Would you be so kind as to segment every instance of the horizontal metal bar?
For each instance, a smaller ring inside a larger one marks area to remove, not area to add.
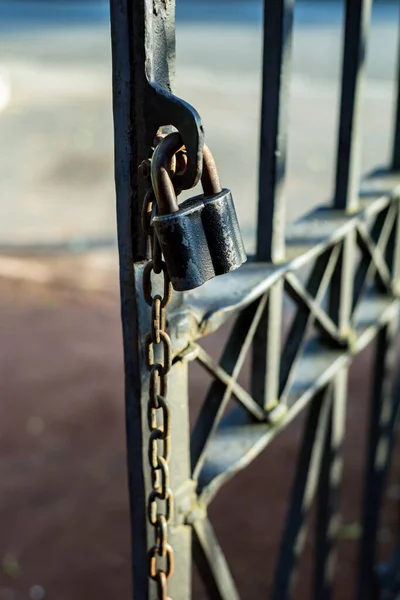
[[[381,327],[396,318],[400,305],[400,300],[377,295],[362,301],[357,310],[353,343],[346,349],[329,349],[316,339],[310,340],[296,366],[292,385],[288,397],[288,412],[278,423],[256,424],[248,418],[248,413],[239,407],[231,412],[220,424],[209,444],[204,465],[199,477],[199,487],[203,501],[208,503],[222,485],[250,463],[304,408],[315,395],[332,380],[341,368],[350,365],[352,359],[372,341]]]
[[[289,273],[307,265],[330,247],[342,242],[346,235],[355,230],[359,223],[367,222],[375,217],[391,203],[396,203],[395,191],[400,189],[400,177],[385,173],[377,175],[366,181],[364,190],[360,197],[359,210],[350,214],[325,207],[317,209],[289,227],[287,231],[286,246],[287,260],[281,264],[249,262],[235,272],[213,279],[200,288],[184,294],[182,303],[177,306],[176,312],[170,311],[169,319],[175,351],[179,353],[192,341],[217,330],[228,318],[242,310],[270,289],[272,285]],[[184,316],[188,325],[183,328],[182,324]]]

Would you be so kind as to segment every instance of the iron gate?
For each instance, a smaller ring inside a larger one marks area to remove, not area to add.
[[[207,514],[207,507],[222,486],[249,463],[307,406],[308,414],[271,596],[273,600],[290,598],[292,575],[301,549],[305,519],[315,497],[318,505],[317,547],[313,598],[328,599],[332,592],[331,560],[337,534],[335,515],[341,471],[348,370],[354,357],[376,338],[376,347],[364,492],[363,525],[357,599],[394,597],[399,588],[400,551],[384,569],[376,570],[377,531],[384,484],[389,465],[399,398],[394,394],[395,348],[399,308],[399,228],[400,110],[397,102],[392,163],[387,170],[373,173],[359,183],[360,107],[371,0],[346,0],[339,132],[337,140],[336,183],[331,206],[317,209],[286,229],[283,224],[287,107],[294,0],[265,0],[262,105],[257,243],[257,252],[240,270],[210,282],[196,291],[174,295],[168,310],[168,332],[172,340],[173,360],[169,380],[173,448],[170,463],[170,485],[176,499],[168,535],[175,554],[175,571],[167,586],[172,600],[188,600],[191,596],[191,550],[211,598],[231,600],[240,596]],[[126,413],[132,534],[134,599],[157,598],[157,586],[148,576],[148,551],[155,537],[145,514],[151,486],[148,454],[147,407],[148,372],[145,366],[144,341],[151,320],[141,286],[148,255],[146,236],[141,227],[141,210],[149,181],[138,175],[137,166],[148,157],[157,129],[162,126],[175,126],[181,133],[188,152],[187,178],[194,182],[200,164],[204,134],[200,118],[194,109],[170,93],[174,67],[174,0],[111,0],[115,141],[115,162],[126,385]],[[189,432],[188,363],[197,360],[213,378],[191,436]],[[234,316],[234,325],[218,363],[199,345],[199,340]],[[297,305],[285,344],[281,342],[282,306],[285,294]],[[238,383],[239,373],[248,354],[252,354],[251,383],[249,391]],[[225,408],[232,397],[238,405],[227,414]],[[310,274],[305,282],[298,272],[306,266]]]

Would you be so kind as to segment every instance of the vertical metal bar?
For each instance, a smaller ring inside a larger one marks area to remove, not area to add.
[[[332,568],[330,557],[331,557],[331,549],[329,528],[333,514],[332,506],[333,504],[333,495],[330,488],[331,470],[332,461],[336,458],[331,454],[335,451],[332,445],[333,421],[333,406],[332,404],[329,420],[328,431],[325,442],[318,486],[317,506],[315,553],[315,566],[314,589],[313,598],[316,600],[330,600],[331,596]]]
[[[335,208],[351,210],[357,206],[360,175],[360,126],[361,116],[360,111],[363,80],[363,74],[366,52],[366,43],[371,11],[371,0],[346,0],[346,6],[342,76],[340,118],[337,153],[336,181],[335,190]]]
[[[154,133],[154,119],[148,119],[148,111],[153,106],[147,77],[156,74],[156,80],[164,89],[170,89],[175,57],[174,30],[175,4],[174,0],[168,3],[168,7],[162,6],[161,0],[154,0],[155,4],[153,13],[153,3],[148,0],[110,0],[113,72],[113,97],[115,157],[115,175],[117,195],[117,211],[120,252],[131,253],[134,262],[142,260],[146,255],[146,236],[142,230],[140,218],[141,205],[144,195],[146,184],[142,178],[138,178],[137,169],[140,161],[148,157]],[[129,269],[128,261],[121,263],[123,269]]]
[[[360,110],[367,37],[371,8],[371,0],[346,0],[343,49],[340,115],[337,148],[336,178],[333,204],[334,208],[350,212],[357,209],[360,179]],[[332,394],[331,437],[325,448],[318,498],[318,524],[314,597],[328,600],[331,596],[331,573],[335,536],[331,525],[335,520],[336,499],[339,480],[333,486],[332,477],[340,469],[341,459],[339,455],[340,446],[343,436],[347,397],[347,366],[337,375]],[[355,232],[351,231],[344,239],[340,256],[332,277],[329,298],[329,314],[337,324],[341,334],[345,339],[352,335],[350,329],[354,280]]]
[[[120,267],[121,312],[123,327],[124,358],[125,368],[125,390],[128,467],[132,537],[132,566],[135,589],[134,598],[148,599],[148,574],[145,482],[142,457],[143,448],[142,407],[140,400],[142,393],[142,384],[139,360],[139,328],[135,280],[133,267],[134,259],[143,247],[143,236],[140,231],[139,220],[134,218],[133,213],[138,210],[136,172],[132,165],[137,164],[137,148],[130,134],[132,123],[133,86],[132,77],[132,5],[126,0],[115,0],[110,3],[111,17],[113,75],[114,146],[115,150],[115,176],[117,200],[117,218]]]
[[[294,0],[264,0],[264,32],[262,102],[260,148],[258,221],[257,230],[257,247],[256,260],[279,262],[284,259],[285,206],[284,195],[284,185],[286,161],[286,139],[290,66]],[[257,333],[253,347],[252,368],[252,394],[257,401],[268,409],[274,406],[278,398],[279,385],[283,284],[282,280],[271,288],[268,303]]]
[[[354,263],[356,238],[355,231],[351,231],[343,241],[339,257],[332,275],[329,294],[329,314],[332,319],[337,325],[341,336],[345,339],[351,336],[350,324],[353,299],[353,286],[354,288],[355,267]]]
[[[175,570],[173,576],[168,582],[168,595],[174,600],[191,600],[192,572],[192,558],[191,554],[192,536],[192,529],[190,525],[182,522],[180,511],[182,505],[188,507],[193,496],[193,487],[190,477],[191,470],[190,463],[190,437],[188,387],[188,365],[186,361],[177,361],[174,365],[168,379],[169,390],[168,395],[171,414],[171,434],[172,444],[170,462],[170,480],[171,488],[175,498],[175,514],[169,527],[168,536],[169,542],[174,550],[175,564]]]
[[[370,19],[371,5],[371,0],[346,0],[342,69],[341,100],[337,150],[336,177],[333,208],[349,211],[354,210],[358,204],[358,191],[360,179],[360,108],[364,66],[366,50],[366,39]],[[351,310],[351,299],[353,295],[353,266],[355,242],[354,231],[344,241],[342,254],[332,281],[330,299],[330,315],[338,324],[343,335],[347,335]]]
[[[297,561],[305,540],[304,526],[317,486],[325,440],[327,434],[331,407],[331,393],[324,389],[317,394],[311,404],[303,436],[291,497],[274,583],[271,595],[271,600],[288,600],[291,596],[291,589]]]
[[[155,583],[150,582],[148,575],[148,548],[154,541],[154,532],[147,520],[147,499],[151,488],[148,453],[147,401],[148,375],[145,365],[143,347],[144,337],[150,329],[149,307],[145,303],[141,288],[143,261],[147,253],[146,237],[141,229],[140,212],[147,182],[137,176],[137,168],[140,161],[148,156],[157,125],[169,124],[156,121],[166,116],[159,114],[154,88],[149,85],[149,79],[164,90],[170,90],[175,56],[175,2],[160,0],[112,0],[110,4],[111,19],[113,72],[113,99],[115,146],[115,169],[122,320],[124,344],[126,415],[130,502],[132,529],[132,564],[134,585],[133,598],[139,600],[155,600],[158,596]],[[171,412],[173,445],[170,463],[170,481],[173,491],[179,495],[190,479],[187,363],[180,361],[173,367],[169,377],[169,397]],[[188,600],[191,596],[191,528],[182,524],[175,513],[169,528],[169,540],[175,551],[175,573],[169,581],[168,591],[175,600]]]
[[[341,481],[343,461],[342,450],[345,428],[345,413],[347,389],[347,372],[343,370],[338,373],[333,383],[333,395],[336,402],[332,402],[328,433],[326,437],[318,489],[317,517],[316,530],[316,546],[315,550],[316,562],[314,588],[314,600],[329,600],[332,596],[332,588],[335,552],[335,548],[339,526],[337,508],[338,493]]]
[[[379,332],[376,343],[374,377],[370,414],[368,442],[368,449],[363,502],[363,532],[360,549],[357,599],[366,600],[374,598],[373,591],[376,584],[375,571],[378,526],[384,486],[390,462],[392,452],[394,429],[399,403],[399,399],[394,389],[394,380],[396,368],[396,340],[398,329],[398,315]]]
[[[254,337],[252,352],[252,365],[251,392],[254,399],[267,410],[271,410],[276,406],[279,396],[279,375],[280,369],[281,335],[283,284],[283,279],[272,286],[269,293],[267,304],[261,317],[259,326]]]
[[[284,259],[285,210],[284,191],[284,184],[286,163],[288,98],[289,92],[291,48],[294,0],[264,0],[264,26],[263,71],[259,179],[259,194],[257,240],[257,260],[278,262]]]
[[[396,106],[394,124],[394,134],[392,156],[392,162],[391,166],[392,170],[396,171],[400,170],[400,35],[398,35],[398,55],[397,70],[396,93]]]

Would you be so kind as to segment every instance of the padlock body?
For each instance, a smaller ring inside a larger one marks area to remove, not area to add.
[[[200,286],[217,275],[221,275],[235,270],[247,260],[231,192],[226,188],[217,194],[210,196],[200,195],[185,201],[179,206],[179,211],[168,215],[155,215],[151,221],[159,240],[173,288],[178,291],[186,291]]]

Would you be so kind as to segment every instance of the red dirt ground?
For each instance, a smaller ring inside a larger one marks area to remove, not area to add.
[[[131,591],[129,560],[129,531],[125,452],[121,331],[117,293],[86,292],[2,281],[0,285],[0,384],[1,392],[0,453],[0,600],[73,600],[129,600]],[[301,429],[301,418],[279,437],[264,454],[223,489],[211,508],[211,517],[227,555],[244,600],[266,598],[272,580],[273,570]],[[336,579],[338,586],[336,597],[345,600],[352,597],[352,571],[355,559],[366,421],[366,396],[370,365],[370,353],[365,353],[356,363],[351,373],[342,511],[344,528],[340,549]],[[391,546],[395,503],[393,499],[399,496],[399,487],[392,483],[389,489],[389,520],[381,526],[380,534],[383,550]],[[298,598],[308,598],[312,570],[309,556],[313,540],[306,543],[308,549],[298,582]],[[198,394],[204,388],[205,380],[200,371],[194,369],[192,390]],[[195,600],[206,598],[201,586],[195,577]]]

